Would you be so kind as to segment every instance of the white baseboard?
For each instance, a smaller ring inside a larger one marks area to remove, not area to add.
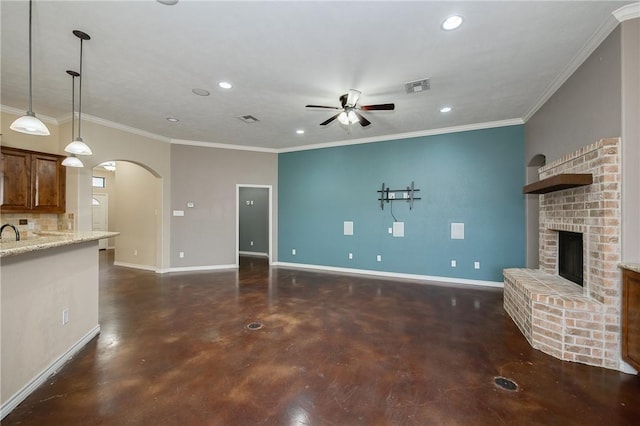
[[[619,366],[618,370],[624,373],[635,375],[637,375],[639,372],[635,370],[636,369],[629,364],[622,360],[620,360]]]
[[[179,267],[170,267],[170,268],[154,270],[159,273],[178,272],[206,271],[216,270],[235,269],[239,266],[235,264],[224,264],[222,265],[213,265],[201,266]]]
[[[368,270],[347,268],[316,265],[303,264],[284,262],[274,262],[272,266],[278,266],[297,269],[308,269],[335,272],[362,275],[391,278],[408,279],[420,281],[427,281],[431,284],[446,283],[499,288],[503,288],[504,282],[499,282],[446,277],[424,275]]]
[[[157,270],[156,266],[145,265],[126,263],[122,262],[114,261],[114,266],[126,267],[130,268],[137,269],[152,271],[156,272]]]
[[[26,385],[13,395],[4,403],[0,409],[0,420],[10,413],[16,407],[22,402],[35,390],[47,380],[52,375],[58,372],[65,363],[72,358],[91,340],[100,333],[100,325],[98,324],[73,345],[46,368],[29,381]]]
[[[263,257],[267,258],[269,257],[268,253],[257,252],[245,251],[239,251],[239,255],[254,257]]]

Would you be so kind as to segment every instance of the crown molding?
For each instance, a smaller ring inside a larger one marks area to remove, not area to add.
[[[25,114],[26,110],[22,110],[0,104],[0,111],[14,115],[19,117]],[[40,114],[36,114],[37,118],[46,123],[57,125],[59,125],[58,120],[52,117]]]
[[[197,141],[177,139],[171,139],[171,144],[203,147],[210,148],[227,149],[231,150],[250,151],[257,152],[274,153],[278,153],[279,149],[248,146],[238,145],[219,143],[213,143],[201,141]]]
[[[334,147],[354,145],[413,138],[468,131],[502,127],[524,124],[525,120],[519,118],[497,121],[479,123],[420,131],[402,133],[365,138],[347,140],[284,148],[269,148],[197,141],[167,138],[156,134],[89,115],[82,114],[83,120],[111,128],[172,144],[243,151],[270,153],[275,154]],[[71,113],[67,113],[58,119],[42,116],[44,121],[59,125],[71,121]],[[22,115],[23,111],[10,107],[0,105],[0,110],[16,115]]]
[[[543,93],[541,97],[527,113],[523,117],[524,122],[527,122],[553,95],[587,59],[606,38],[617,26],[620,23],[614,18],[613,14],[605,19],[605,20],[573,58],[571,60],[565,68],[547,88]]]
[[[342,141],[324,143],[286,148],[279,149],[277,153],[283,153],[317,149],[362,144],[421,137],[468,131],[479,130],[517,125],[521,125],[525,122],[520,118],[497,121],[477,123],[466,125],[427,130],[372,137]]]
[[[100,125],[114,129],[138,135],[144,137],[161,141],[166,143],[170,143],[171,139],[167,137],[156,134],[136,128],[121,124],[83,113],[82,116],[83,121],[85,121]],[[65,116],[66,121],[71,119],[71,113]]]
[[[620,22],[623,22],[631,19],[640,18],[640,2],[628,4],[612,12],[613,16]]]

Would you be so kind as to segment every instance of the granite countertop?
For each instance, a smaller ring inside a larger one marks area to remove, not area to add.
[[[621,268],[633,271],[640,273],[640,263],[620,263],[617,265]]]
[[[117,236],[120,232],[106,232],[100,231],[78,232],[46,231],[35,233],[35,236],[17,241],[9,239],[10,237],[0,240],[0,258],[38,251],[63,246]]]

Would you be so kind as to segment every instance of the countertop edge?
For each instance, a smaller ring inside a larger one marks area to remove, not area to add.
[[[14,241],[3,242],[0,246],[0,258],[13,256],[60,247],[107,238],[115,237],[121,234],[117,232],[94,231],[73,233],[66,232],[44,231],[36,234],[42,237],[28,240]]]
[[[640,273],[640,263],[632,263],[622,262],[618,264],[618,267],[622,269],[626,269],[632,271]]]

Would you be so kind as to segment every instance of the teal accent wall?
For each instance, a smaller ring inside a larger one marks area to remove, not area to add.
[[[519,125],[489,129],[280,154],[278,160],[278,212],[279,261],[306,264],[489,281],[502,281],[502,268],[525,267],[525,216],[522,189],[524,182],[524,127]],[[393,214],[405,227],[405,237],[394,237],[387,232],[394,222],[389,202],[381,211],[378,191],[383,183],[392,189],[406,188],[413,181],[419,190],[413,209],[404,201],[393,201]],[[451,222],[465,223],[465,240],[451,240],[450,234]],[[354,221],[354,236],[343,236],[343,221]],[[480,270],[473,269],[476,261],[480,262]],[[451,268],[451,260],[456,260],[457,268]],[[377,254],[382,256],[382,262],[375,261]],[[353,253],[353,260],[348,260],[348,253]]]

